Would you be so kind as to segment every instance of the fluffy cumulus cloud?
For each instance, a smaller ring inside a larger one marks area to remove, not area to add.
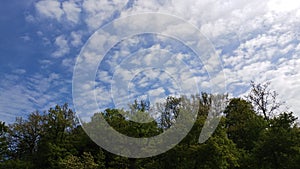
[[[78,3],[75,2],[77,1],[65,1],[64,3],[63,1],[62,8],[66,16],[66,19],[73,23],[79,23],[80,21],[80,13],[82,10],[82,9]]]
[[[108,44],[99,42],[99,36],[96,34],[85,47],[77,63],[74,83],[75,81],[75,88],[74,92],[77,105],[86,110],[80,112],[83,120],[90,120],[86,117],[93,114],[90,113],[98,109],[93,105],[95,102],[95,95],[99,110],[104,110],[109,107],[115,107],[128,109],[128,105],[133,103],[135,99],[148,99],[153,107],[159,101],[164,100],[168,95],[177,96],[185,94],[188,95],[197,93],[200,85],[202,89],[210,88],[207,86],[203,86],[201,82],[209,79],[209,75],[207,74],[204,66],[192,50],[173,39],[166,39],[166,37],[159,35],[136,35],[122,41],[111,48],[109,52],[104,57],[99,59],[99,52]],[[94,75],[97,65],[96,83],[93,82],[95,79]],[[150,38],[152,43],[147,42]],[[96,37],[96,40],[92,39]]]
[[[104,21],[110,21],[107,19],[109,19],[119,12],[120,11],[124,8],[127,2],[126,0],[104,0],[100,1],[96,0],[85,0],[87,1],[83,1],[83,10],[85,11],[86,15],[85,19],[84,20],[88,26],[89,28],[94,29],[98,28]]]
[[[61,3],[59,1],[47,0],[41,0],[43,1],[38,1],[35,5],[36,8],[38,13],[39,13],[41,17],[46,17],[60,21],[64,13],[64,12],[61,7]]]
[[[71,42],[72,46],[77,47],[81,45],[82,45],[83,41],[82,43],[82,33],[80,32],[73,32],[75,31],[71,32],[71,36],[72,40]]]
[[[223,64],[229,92],[236,96],[243,96],[248,90],[250,80],[262,83],[268,81],[272,82],[272,89],[278,91],[282,100],[286,100],[287,104],[291,106],[293,111],[300,116],[300,109],[296,106],[295,102],[300,99],[295,93],[298,93],[299,87],[296,79],[299,75],[297,71],[299,64],[299,28],[298,30],[300,9],[299,2],[294,0],[282,1],[278,0],[260,1],[220,1],[222,0],[213,1],[209,0],[199,1],[189,0],[191,1],[168,1],[161,3],[154,1],[143,3],[140,1],[134,3],[133,7],[129,10],[124,12],[123,15],[146,11],[152,11],[173,14],[181,17],[197,26],[205,36],[209,38],[218,51]]]
[[[298,1],[291,0],[285,1],[262,1],[228,1],[224,3],[216,1],[212,4],[207,6],[207,10],[215,12],[210,12],[206,16],[200,12],[191,14],[189,20],[196,23],[200,28],[202,32],[208,36],[216,47],[222,51],[220,56],[224,64],[226,76],[228,84],[228,90],[236,96],[243,96],[248,90],[250,79],[262,83],[268,81],[272,82],[272,89],[278,91],[280,101],[286,101],[287,105],[299,116],[300,110],[296,103],[300,98],[296,93],[300,91],[297,81],[299,75],[298,71],[299,65],[299,50],[297,47],[300,41],[299,37],[300,33],[298,27],[300,23],[299,18],[300,7]],[[202,9],[203,5],[194,5],[194,8]],[[201,19],[196,19],[196,17],[204,17]]]
[[[58,36],[55,40],[55,45],[58,49],[54,52],[53,51],[52,56],[57,58],[60,57],[61,57],[69,53],[70,49],[68,43],[68,42],[65,37],[64,35],[62,35]]]
[[[83,22],[92,31],[98,28],[104,23],[112,19],[126,6],[127,2],[126,0],[79,0],[60,1],[48,0],[42,0],[35,3],[35,8],[40,17],[53,19],[62,24],[71,23],[74,25],[79,25]]]

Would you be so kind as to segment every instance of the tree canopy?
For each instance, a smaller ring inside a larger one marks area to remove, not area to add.
[[[274,101],[274,95],[269,92],[268,85],[257,85],[253,84],[250,99],[246,100],[239,98],[231,98],[222,114],[220,122],[214,133],[206,142],[199,144],[198,138],[209,112],[213,107],[215,97],[211,94],[204,93],[190,97],[191,101],[182,102],[186,98],[167,97],[165,103],[158,105],[161,115],[156,120],[149,116],[149,103],[135,101],[130,108],[130,113],[122,109],[107,109],[103,112],[95,113],[92,119],[96,119],[101,115],[117,131],[131,137],[151,137],[164,132],[174,125],[182,107],[189,102],[196,102],[199,108],[196,120],[191,130],[181,142],[169,151],[154,157],[137,159],[122,157],[111,153],[103,149],[93,142],[86,133],[76,117],[75,112],[69,108],[67,104],[54,106],[46,112],[35,111],[26,118],[18,117],[14,123],[8,125],[0,121],[0,168],[11,169],[41,169],[107,169],[120,168],[129,169],[168,168],[189,169],[193,168],[206,169],[268,169],[272,168],[285,169],[293,169],[300,168],[300,129],[296,118],[292,112],[281,112],[271,115],[277,107]],[[140,123],[136,121],[147,121],[147,123]],[[269,93],[270,97],[266,97]]]

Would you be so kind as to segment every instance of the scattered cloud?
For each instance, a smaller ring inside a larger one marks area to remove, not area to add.
[[[37,12],[41,15],[39,16],[53,19],[56,19],[57,21],[61,21],[61,19],[64,13],[63,9],[61,7],[61,2],[57,1],[49,0],[41,0],[43,1],[38,1],[35,5]]]
[[[30,36],[26,35],[22,36],[19,38],[24,39],[22,40],[26,42],[31,40]]]
[[[43,0],[35,2],[34,6],[36,13],[26,14],[26,22],[34,24],[45,21],[50,28],[41,28],[34,34],[42,39],[44,45],[55,48],[49,58],[39,59],[40,67],[49,72],[54,72],[48,69],[58,60],[60,64],[71,72],[80,49],[91,34],[100,27],[119,17],[150,12],[154,12],[177,16],[194,25],[204,35],[198,35],[183,24],[170,24],[171,21],[162,19],[155,24],[151,25],[142,17],[127,24],[115,24],[108,28],[108,32],[98,32],[94,34],[94,38],[88,42],[90,49],[83,52],[80,62],[90,66],[82,67],[88,71],[98,66],[99,56],[99,51],[108,52],[98,67],[96,87],[93,83],[88,83],[84,90],[89,92],[83,96],[86,100],[81,105],[89,107],[89,97],[96,92],[99,105],[108,106],[111,102],[110,87],[117,87],[116,94],[123,97],[128,96],[128,84],[131,84],[133,95],[144,95],[143,91],[147,90],[151,93],[160,96],[168,90],[164,85],[168,84],[170,92],[178,90],[179,86],[189,91],[194,87],[189,85],[195,81],[200,90],[208,90],[213,85],[224,84],[224,74],[226,78],[227,90],[234,96],[243,96],[249,89],[250,79],[259,82],[272,81],[271,87],[279,93],[282,100],[286,100],[291,109],[300,115],[300,109],[297,102],[300,98],[300,88],[298,80],[300,75],[300,33],[299,29],[300,19],[300,2],[293,0],[268,0],[264,1],[256,0],[251,1],[243,0],[236,1],[210,0],[163,1],[159,0],[137,1],[109,0],[76,0],[64,1]],[[21,75],[27,75],[27,68],[15,70],[6,75],[0,86],[0,97],[5,99],[1,106],[10,108],[0,114],[17,111],[17,104],[24,105],[24,109],[31,109],[35,104],[42,105],[53,102],[63,94],[69,91],[66,87],[57,87],[64,85],[57,80],[63,79],[63,75],[58,73],[48,73],[28,76],[24,79],[20,78]],[[116,35],[114,31],[120,31],[126,35],[129,28],[133,30],[155,30],[163,32],[160,36],[149,36],[145,34],[138,36],[133,35],[124,39],[118,44]],[[214,47],[215,52],[219,57],[212,57],[212,51],[207,52],[209,55],[197,56],[187,48],[191,46],[200,49],[198,53],[204,52],[210,44]],[[201,41],[195,41],[195,36],[207,38],[211,43],[205,44]],[[164,73],[151,72],[149,67],[154,67],[158,69],[165,69]],[[33,35],[20,37],[25,41],[32,40]],[[162,35],[180,35],[183,39],[173,39],[169,36]],[[7,104],[16,100],[13,107]],[[154,83],[154,79],[161,80],[161,83]],[[113,84],[107,87],[103,84]],[[220,60],[223,65],[217,64]],[[13,83],[20,80],[22,83]],[[182,81],[180,85],[176,81]],[[55,85],[58,89],[54,89]]]
[[[61,57],[69,53],[70,49],[68,43],[68,41],[64,35],[59,35],[61,36],[56,37],[55,42],[56,47],[57,45],[58,50],[56,50],[53,54],[52,52],[52,56],[56,58]]]
[[[82,45],[83,44],[82,39],[82,33],[80,32],[73,32],[75,31],[71,32],[71,40],[72,38],[71,43],[73,47],[78,47]]]
[[[51,73],[46,76],[41,74],[36,74],[32,76],[27,76],[22,73],[26,73],[20,68],[16,73],[20,72],[23,74],[6,74],[1,80],[0,87],[0,96],[1,100],[0,105],[1,109],[0,112],[2,121],[13,122],[17,116],[25,117],[31,112],[38,110],[42,111],[47,110],[57,104],[62,104],[71,100],[71,98],[66,97],[70,92],[70,81],[64,81],[62,76],[56,73]]]
[[[24,69],[17,69],[13,70],[13,73],[18,74],[22,75],[20,74],[25,74],[26,72],[26,70]]]
[[[85,0],[82,5],[83,9],[86,14],[86,16],[84,20],[87,25],[89,29],[94,30],[100,27],[105,21],[110,21],[107,19],[114,18],[114,16],[112,15],[116,14],[121,11],[123,7],[127,4],[127,1],[125,0],[100,0],[102,1],[94,0]]]
[[[74,1],[66,1],[62,3],[62,8],[65,13],[66,17],[67,20],[73,22],[71,23],[78,24],[80,21],[80,14],[82,11],[82,10],[79,4]]]

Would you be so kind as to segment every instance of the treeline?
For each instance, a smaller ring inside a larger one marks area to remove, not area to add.
[[[297,119],[292,112],[279,112],[280,102],[276,101],[277,92],[270,91],[267,84],[252,84],[252,89],[246,99],[238,98],[230,99],[222,115],[221,121],[213,134],[205,143],[198,144],[199,135],[207,117],[209,111],[212,107],[214,97],[210,94],[204,93],[193,97],[199,106],[198,115],[194,126],[185,138],[173,148],[165,153],[152,157],[140,159],[128,158],[115,155],[101,148],[89,138],[76,118],[74,113],[67,104],[51,108],[46,112],[33,112],[25,119],[20,117],[12,124],[7,125],[3,122],[0,123],[0,168],[7,169],[108,169],[120,168],[125,169],[171,168],[186,169],[240,169],[295,169],[300,168],[300,129],[297,123]],[[110,125],[120,132],[132,137],[150,137],[160,134],[172,126],[176,121],[183,98],[168,97],[163,107],[159,120],[141,124],[130,121],[123,115],[123,110],[109,109],[101,113]],[[148,105],[141,101],[134,103],[131,107],[131,112],[139,113],[144,118],[151,118],[147,116]],[[101,114],[97,112],[92,118],[96,118]]]

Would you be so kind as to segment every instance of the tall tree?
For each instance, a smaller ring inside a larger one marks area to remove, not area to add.
[[[98,164],[95,163],[94,158],[91,153],[84,152],[82,156],[80,157],[75,156],[71,154],[72,155],[69,155],[64,158],[59,160],[58,164],[59,168],[68,169],[96,169],[100,168]]]
[[[270,116],[274,115],[274,114],[280,107],[283,103],[278,101],[277,98],[278,94],[276,91],[272,91],[269,87],[270,86],[270,82],[269,82],[262,84],[255,84],[252,80],[251,83],[251,90],[247,97],[246,97],[252,104],[256,109],[257,112],[263,115],[265,120],[269,120]]]
[[[225,126],[227,130],[228,138],[232,140],[236,143],[238,147],[249,151],[254,147],[255,143],[259,137],[260,134],[266,127],[265,121],[263,120],[262,116],[256,114],[252,107],[251,103],[248,102],[239,98],[235,98],[231,100],[229,104],[226,108],[224,112],[226,118],[225,122]]]
[[[8,144],[7,137],[8,133],[6,132],[8,132],[8,128],[5,124],[5,122],[0,121],[0,162],[3,162],[8,155]]]
[[[14,157],[15,159],[28,160],[32,160],[33,155],[37,150],[37,146],[38,142],[40,139],[43,132],[43,115],[41,115],[37,110],[29,115],[27,119],[22,119],[24,118],[20,117],[17,118],[15,123],[11,125],[10,126],[10,138],[11,144],[10,150],[14,152],[15,156]]]
[[[286,169],[292,169],[299,168],[300,156],[300,134],[299,127],[295,123],[297,118],[291,113],[281,113],[279,116],[272,119],[270,119],[270,127],[266,130],[264,132],[260,137],[258,142],[255,148],[256,164],[258,164],[257,168],[263,168]]]
[[[59,159],[64,157],[70,153],[68,152],[75,148],[70,139],[72,132],[76,126],[75,113],[70,109],[69,109],[67,104],[60,106],[58,105],[54,108],[50,108],[48,112],[45,115],[43,119],[43,129],[44,133],[41,138],[38,144],[39,147],[37,153],[35,153],[35,158],[40,160],[36,160],[37,168],[58,168],[58,163]]]
[[[176,121],[177,116],[178,117],[180,110],[181,106],[182,98],[178,98],[170,96],[168,98],[167,96],[166,102],[159,105],[157,105],[160,110],[161,114],[160,120],[160,124],[162,128],[167,129],[171,127]]]

